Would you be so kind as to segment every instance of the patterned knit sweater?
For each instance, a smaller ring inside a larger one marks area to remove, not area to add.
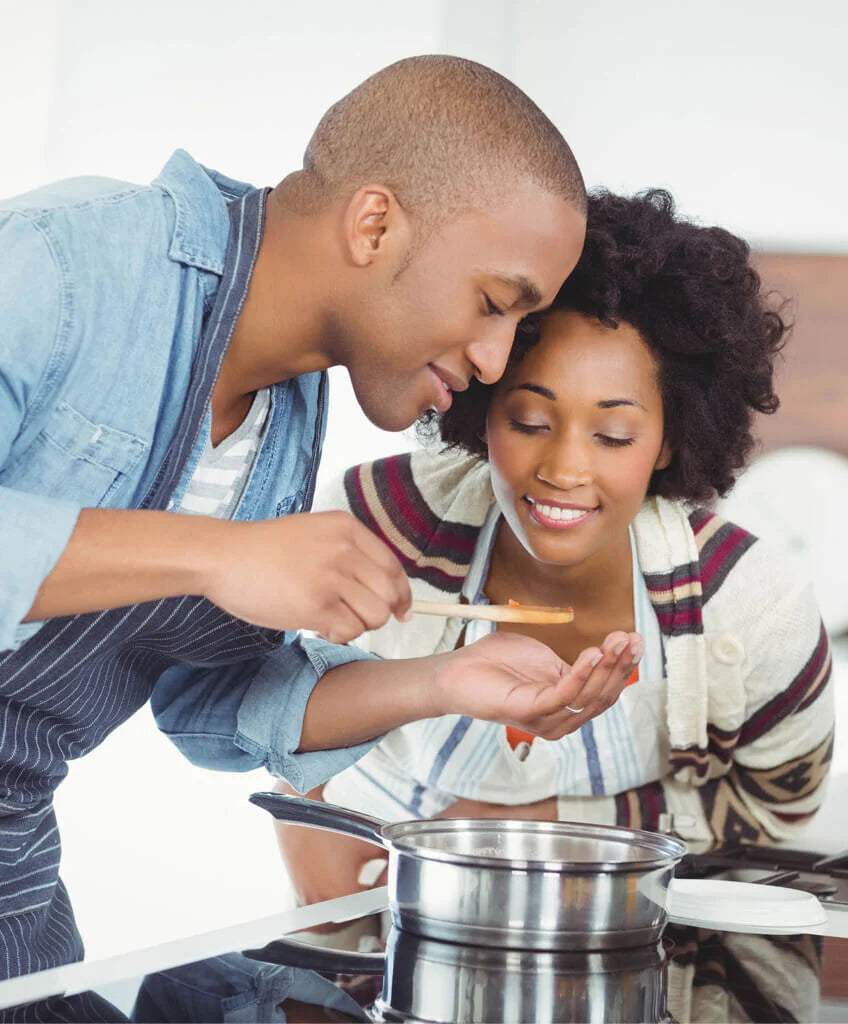
[[[669,822],[684,839],[760,842],[790,838],[819,807],[832,752],[834,715],[830,649],[809,583],[797,579],[780,553],[740,528],[703,509],[689,510],[679,503],[653,498],[647,499],[633,523],[638,559],[662,633],[667,679],[667,725],[671,746],[667,774],[655,782],[609,796],[566,798],[568,819],[655,829]],[[486,464],[474,458],[421,451],[354,467],[319,499],[321,508],[348,509],[391,547],[406,569],[416,598],[458,601],[480,529],[494,500]],[[363,638],[363,646],[386,658],[415,657],[453,649],[460,635],[462,621],[418,616],[407,626],[392,622]]]

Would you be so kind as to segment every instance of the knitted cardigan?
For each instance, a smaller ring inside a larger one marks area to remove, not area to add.
[[[656,782],[610,796],[562,798],[569,819],[652,829],[670,825],[685,839],[760,842],[790,838],[819,807],[832,752],[834,716],[830,648],[809,583],[796,578],[782,555],[749,533],[709,511],[655,497],[646,500],[633,523],[638,558],[661,631],[666,664],[668,729],[671,746],[667,775]],[[493,500],[487,464],[476,458],[419,451],[353,467],[321,497],[320,508],[347,509],[390,546],[407,571],[415,598],[457,602],[481,529]],[[362,639],[362,646],[385,658],[415,657],[454,649],[462,628],[461,620],[418,616],[404,627],[393,621]]]

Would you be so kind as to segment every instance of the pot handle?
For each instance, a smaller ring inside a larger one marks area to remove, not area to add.
[[[336,832],[366,841],[383,848],[388,849],[381,835],[382,820],[332,804],[271,792],[253,793],[249,799],[253,803],[269,812],[278,820]]]
[[[311,945],[293,940],[279,938],[260,949],[243,950],[243,955],[257,961],[326,973],[383,975],[385,967],[385,954],[381,952],[364,953]]]

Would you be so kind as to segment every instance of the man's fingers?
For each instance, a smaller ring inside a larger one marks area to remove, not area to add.
[[[361,632],[376,629],[385,624],[391,614],[391,609],[385,600],[369,586],[362,583],[357,579],[349,579],[344,582],[340,595],[341,599],[356,618],[362,622],[364,628]]]
[[[346,644],[368,630],[364,621],[340,598],[326,614],[326,624],[316,632],[331,643],[340,644]]]
[[[397,579],[389,573],[376,567],[364,552],[357,549],[353,554],[347,570],[352,580],[373,593],[385,609],[384,618],[375,625],[380,626],[393,614],[400,616],[408,609],[399,592]],[[408,578],[403,576],[404,584],[408,590]]]

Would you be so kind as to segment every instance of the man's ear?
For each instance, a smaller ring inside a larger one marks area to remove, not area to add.
[[[669,465],[673,456],[673,452],[667,440],[664,440],[658,456],[654,466],[654,471],[665,470]]]
[[[390,189],[381,185],[368,185],[358,190],[351,199],[345,211],[344,224],[344,237],[348,255],[355,266],[366,267],[380,259],[407,251],[409,244],[409,225],[408,218]]]

